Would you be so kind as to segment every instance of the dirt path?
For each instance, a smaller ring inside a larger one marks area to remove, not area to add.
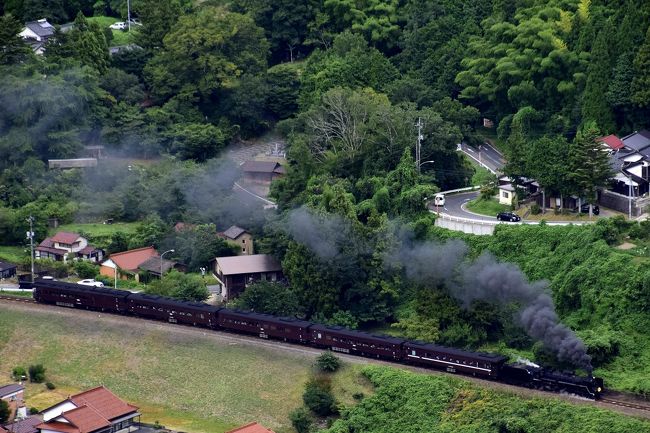
[[[226,345],[240,344],[247,347],[256,348],[263,347],[269,350],[284,354],[290,353],[311,363],[323,351],[313,348],[272,341],[236,334],[182,326],[132,317],[126,318],[122,316],[81,310],[76,310],[11,300],[0,299],[0,315],[3,309],[26,312],[32,315],[37,314],[45,317],[54,315],[68,319],[73,323],[77,321],[94,322],[100,320],[105,323],[121,327],[129,326],[137,335],[144,331],[161,332],[178,337],[198,338],[207,339],[217,344]],[[640,418],[650,419],[650,411],[620,406],[600,401],[596,402],[586,399],[570,395],[563,395],[517,387],[501,383],[471,377],[454,375],[449,373],[398,364],[337,353],[340,358],[352,364],[369,364],[386,365],[422,374],[441,375],[463,379],[482,387],[486,387],[525,397],[543,397],[559,399],[572,404],[589,405]]]

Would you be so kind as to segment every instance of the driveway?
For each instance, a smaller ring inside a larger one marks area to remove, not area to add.
[[[493,217],[477,214],[469,211],[465,208],[465,204],[471,200],[473,200],[479,196],[480,192],[476,191],[445,196],[445,207],[438,210],[454,217],[466,218],[474,220],[495,222],[497,217]],[[432,211],[436,211],[436,207],[430,204],[430,208]]]

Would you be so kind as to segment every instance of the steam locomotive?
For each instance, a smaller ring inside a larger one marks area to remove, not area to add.
[[[592,376],[578,376],[571,373],[553,371],[530,363],[506,363],[507,358],[499,354],[467,351],[429,343],[347,329],[342,327],[319,324],[303,320],[213,306],[198,302],[187,302],[154,295],[141,294],[101,287],[92,287],[38,278],[34,283],[34,297],[37,302],[65,307],[101,311],[212,329],[221,330],[257,336],[264,339],[280,340],[360,356],[381,359],[479,377],[535,389],[574,394],[591,399],[598,399],[604,391],[603,380]]]

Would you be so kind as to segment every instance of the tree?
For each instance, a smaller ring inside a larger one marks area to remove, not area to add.
[[[134,6],[134,11],[141,21],[142,25],[139,29],[138,34],[138,44],[144,48],[150,50],[156,50],[162,48],[164,38],[174,26],[182,14],[182,8],[179,0],[139,0]]]
[[[163,239],[169,229],[159,216],[155,214],[149,214],[136,228],[135,233],[131,238],[129,242],[129,248],[137,248],[145,246],[157,246]]]
[[[261,28],[257,27],[250,17],[207,6],[194,14],[182,16],[175,27],[164,39],[164,48],[158,52],[145,68],[145,75],[152,88],[153,94],[160,100],[166,100],[179,93],[189,96],[198,95],[206,104],[216,97],[219,90],[234,84],[236,78],[244,74],[256,75],[267,70],[266,58],[268,50],[268,44]]]
[[[8,421],[11,412],[10,411],[9,404],[4,400],[0,400],[0,424],[5,422]]]
[[[89,279],[93,278],[97,275],[99,270],[96,265],[88,261],[82,260],[74,262],[73,266],[75,271],[79,277],[79,278],[84,279]]]
[[[20,366],[16,367],[12,370],[12,376],[15,381],[21,381],[27,378],[27,372],[24,367]]]
[[[644,107],[650,106],[650,28],[649,26],[645,40],[639,49],[634,60],[634,78],[632,82],[632,101],[639,106]]]
[[[65,59],[74,59],[78,61],[83,65],[89,66],[102,73],[107,70],[109,63],[109,59],[108,46],[103,31],[96,22],[89,22],[81,11],[75,19],[73,28],[66,33],[58,32],[48,41],[46,49],[46,56],[55,62],[59,62]]]
[[[23,24],[11,14],[0,16],[0,65],[8,65],[20,62],[29,57],[31,51],[29,47],[19,35],[23,28]]]
[[[296,65],[288,64],[281,64],[270,68],[267,72],[266,78],[268,89],[268,98],[267,102],[268,108],[278,119],[285,119],[293,115],[298,109],[298,98],[300,86],[300,82],[299,71]]]
[[[30,381],[36,383],[41,383],[45,381],[45,372],[46,370],[42,364],[37,364],[35,365],[30,365],[28,369],[29,377]]]
[[[130,104],[137,104],[143,101],[145,97],[144,89],[140,83],[137,76],[132,74],[127,73],[120,69],[114,68],[110,68],[100,77],[100,86],[107,91],[119,101],[124,101]]]
[[[182,263],[186,264],[189,271],[197,272],[202,267],[207,267],[209,262],[216,257],[235,255],[234,247],[230,245],[223,239],[217,236],[217,232],[216,227],[212,224],[205,224],[190,228],[186,228],[173,234],[172,240],[164,242],[164,248],[175,248],[175,255]]]
[[[300,314],[302,310],[295,293],[285,284],[275,282],[263,281],[259,281],[247,286],[243,293],[236,299],[236,304],[242,308],[258,312],[266,313],[281,316],[294,316]]]
[[[600,132],[593,121],[585,125],[575,138],[571,146],[569,156],[572,168],[569,178],[573,181],[577,193],[586,198],[592,204],[595,202],[597,189],[606,185],[611,176],[611,169],[607,152],[603,151],[602,146],[598,143],[597,138],[601,136]],[[589,216],[592,217],[592,206],[590,206]]]
[[[598,34],[591,52],[591,59],[587,72],[587,79],[585,88],[582,98],[582,110],[583,122],[595,121],[601,131],[608,133],[613,131],[615,127],[613,113],[611,106],[606,97],[606,93],[612,77],[614,58],[612,42],[614,34],[612,21],[610,18]]]
[[[201,276],[182,273],[173,269],[162,278],[154,281],[147,286],[145,290],[146,293],[164,296],[186,301],[194,301],[199,302],[204,301],[209,298],[209,293]]]
[[[299,433],[308,433],[311,431],[311,427],[313,423],[313,420],[309,410],[304,407],[301,407],[294,410],[289,414],[289,418],[295,430]]]
[[[171,153],[179,155],[181,159],[193,159],[200,162],[211,158],[218,154],[225,143],[225,135],[220,128],[211,124],[199,123],[190,123],[186,124],[177,124],[167,134],[171,140]]]

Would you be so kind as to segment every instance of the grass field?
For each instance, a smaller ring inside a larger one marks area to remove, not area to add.
[[[112,30],[113,38],[109,45],[114,46],[126,45],[132,42],[133,37],[133,31],[134,25],[130,35],[128,31],[118,30]],[[107,28],[114,23],[122,20],[114,17],[100,16],[93,17],[87,17],[88,21],[97,22],[102,29]]]
[[[128,401],[139,406],[145,422],[157,421],[168,427],[183,431],[217,433],[251,421],[257,421],[279,433],[292,431],[286,414],[302,404],[301,395],[313,361],[300,355],[205,338],[167,333],[161,328],[123,326],[114,321],[110,323],[84,318],[59,316],[58,311],[21,313],[0,304],[0,376],[7,378],[13,366],[41,363],[47,368],[47,379],[58,387],[53,391],[47,391],[44,385],[29,384],[26,395],[27,406],[42,409],[74,392],[103,384]],[[346,395],[351,395],[359,385],[345,379],[356,375],[354,367],[349,367],[336,386]]]
[[[0,246],[0,261],[5,261],[16,264],[21,262],[25,258],[29,258],[29,245],[27,248],[20,246]]]
[[[86,233],[92,236],[103,236],[112,234],[120,231],[129,234],[135,233],[136,228],[140,224],[137,222],[131,222],[127,223],[123,222],[117,222],[112,224],[92,223],[75,223],[62,225],[55,229],[50,229],[49,234],[52,235],[59,231],[64,231],[80,233],[81,232]]]
[[[480,198],[467,202],[466,208],[470,211],[478,214],[490,216],[495,216],[501,212],[510,211],[510,206],[505,205],[501,204],[495,199],[486,200]]]

